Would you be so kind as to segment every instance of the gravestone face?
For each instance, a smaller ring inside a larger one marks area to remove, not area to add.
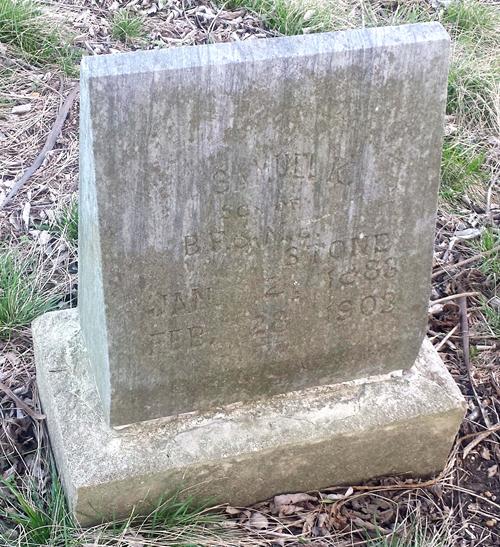
[[[412,367],[425,332],[447,70],[448,38],[439,25],[430,24],[160,51],[87,58],[82,68],[80,290],[80,322],[102,399],[112,426],[222,405]]]

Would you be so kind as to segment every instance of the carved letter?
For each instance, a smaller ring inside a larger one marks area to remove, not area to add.
[[[211,250],[215,252],[219,250],[224,237],[224,231],[220,230],[216,231],[212,231],[209,235],[211,244]]]
[[[182,293],[177,291],[174,295],[173,312],[174,315],[179,313],[185,311],[186,307],[186,305],[182,297]]]
[[[198,326],[193,326],[188,328],[190,336],[190,346],[193,347],[198,347],[202,345],[203,344],[203,340],[202,338],[204,334],[204,330],[202,327]]]
[[[199,253],[200,249],[198,245],[198,236],[196,235],[188,235],[184,237],[185,251],[186,256],[191,256],[195,254]]]
[[[376,234],[375,237],[375,252],[379,253],[386,252],[389,250],[390,246],[390,234],[386,233],[382,233],[380,234]]]
[[[352,238],[351,242],[352,246],[351,252],[351,256],[357,256],[362,255],[366,256],[368,253],[369,239],[364,234],[360,234],[359,237]]]
[[[333,241],[330,246],[329,250],[329,254],[332,258],[336,258],[341,257],[345,254],[345,243],[346,242],[338,240],[340,241]]]
[[[176,329],[168,331],[170,344],[172,349],[176,350],[181,348],[182,346],[182,330],[180,329]]]

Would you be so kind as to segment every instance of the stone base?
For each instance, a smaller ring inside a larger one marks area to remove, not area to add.
[[[245,505],[278,493],[313,490],[337,484],[351,484],[382,475],[430,476],[443,468],[464,413],[465,403],[456,385],[428,340],[424,342],[415,365],[408,371],[291,393],[244,405],[236,404],[201,414],[193,413],[113,429],[106,424],[80,335],[77,309],[45,314],[34,322],[33,331],[39,390],[58,467],[71,508],[82,525],[90,525],[106,519],[126,516],[134,508],[139,512],[148,511],[160,497],[189,486],[191,494],[237,505]]]

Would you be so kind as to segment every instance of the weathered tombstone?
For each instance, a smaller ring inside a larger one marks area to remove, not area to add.
[[[80,309],[49,314],[34,322],[34,335],[41,395],[60,472],[75,514],[85,523],[153,504],[163,493],[184,483],[203,484],[202,492],[242,504],[281,491],[309,489],[391,473],[429,474],[442,467],[463,413],[463,401],[435,351],[424,341],[448,62],[448,37],[440,25],[433,23],[89,58],[83,61],[81,82]]]

